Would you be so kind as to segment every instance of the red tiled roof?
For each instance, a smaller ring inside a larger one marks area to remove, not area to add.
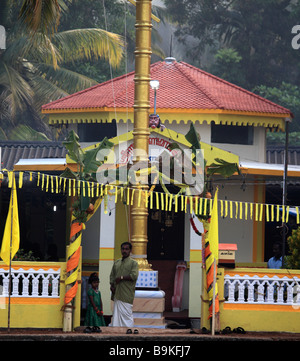
[[[150,68],[151,79],[159,80],[160,86],[157,92],[157,110],[159,114],[160,109],[189,109],[210,110],[223,110],[237,112],[252,112],[283,115],[290,114],[289,110],[240,87],[226,81],[184,62],[178,62],[174,61],[162,61],[152,64]],[[79,109],[85,109],[91,111],[101,108],[132,108],[134,103],[134,72],[124,75],[47,104],[41,108],[44,113],[69,111]],[[154,92],[150,90],[150,105],[153,107]]]

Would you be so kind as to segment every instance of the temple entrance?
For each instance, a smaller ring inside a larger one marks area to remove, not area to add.
[[[184,212],[170,212],[153,209],[149,209],[148,224],[148,236],[147,257],[150,264],[152,264],[152,269],[158,271],[158,287],[165,292],[165,311],[172,311],[172,299],[174,288],[174,282],[176,267],[179,261],[184,259]]]
[[[170,212],[153,209],[149,210],[148,225],[148,244],[147,251],[148,259],[153,260],[184,260],[184,213],[172,211]]]

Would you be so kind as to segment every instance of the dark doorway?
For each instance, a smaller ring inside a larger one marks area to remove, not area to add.
[[[148,224],[148,234],[147,257],[149,262],[152,266],[152,269],[158,271],[158,287],[165,292],[165,311],[172,312],[172,298],[174,291],[174,283],[176,268],[179,261],[184,260],[184,227],[185,213],[172,211],[170,212],[158,210],[153,207],[153,209],[149,209]]]
[[[184,260],[184,213],[172,211],[170,212],[153,209],[149,210],[148,225],[148,247],[147,251],[148,259],[155,260]]]

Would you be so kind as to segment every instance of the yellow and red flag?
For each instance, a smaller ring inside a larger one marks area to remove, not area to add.
[[[211,216],[209,224],[209,228],[206,236],[205,251],[205,261],[207,284],[207,290],[209,302],[209,317],[212,317],[213,299],[215,299],[215,313],[219,313],[219,307],[218,290],[217,283],[215,283],[215,293],[213,289],[214,276],[214,272],[217,272],[217,266],[214,270],[214,261],[218,261],[219,246],[218,211],[218,188],[215,194]]]

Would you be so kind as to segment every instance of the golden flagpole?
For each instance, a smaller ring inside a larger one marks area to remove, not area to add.
[[[148,164],[149,132],[149,118],[150,102],[149,98],[150,78],[151,48],[151,31],[152,27],[151,18],[151,4],[152,0],[136,0],[136,25],[135,72],[134,80],[135,84],[134,111],[134,123],[133,136],[134,152],[133,163],[142,163],[147,166]],[[138,262],[140,270],[148,270],[152,267],[148,264],[147,257],[147,245],[148,239],[147,232],[148,210],[145,203],[145,196],[140,197],[140,193],[148,189],[148,176],[146,175],[140,179],[141,186],[134,185],[133,203],[131,210],[131,232],[132,256]]]

